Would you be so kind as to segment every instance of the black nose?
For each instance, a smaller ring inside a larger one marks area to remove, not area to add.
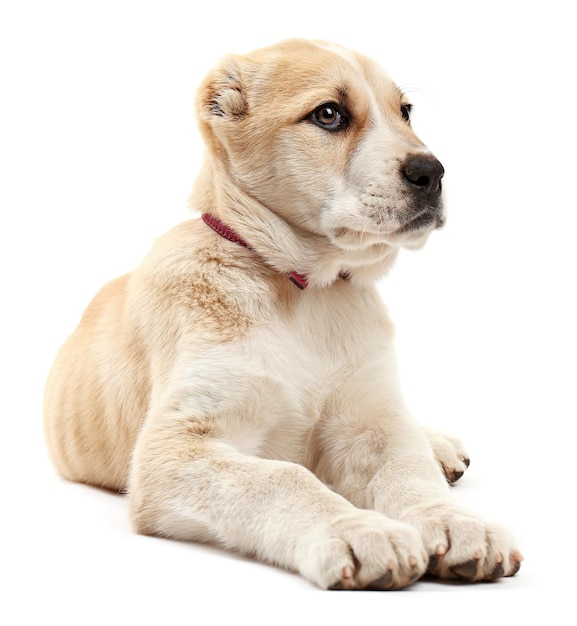
[[[423,191],[427,197],[433,195],[440,194],[441,188],[441,180],[444,174],[444,169],[441,163],[435,157],[428,155],[418,155],[409,155],[402,166],[402,172],[407,181],[413,186]]]

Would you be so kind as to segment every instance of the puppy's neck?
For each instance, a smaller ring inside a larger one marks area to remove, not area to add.
[[[211,163],[207,161],[198,177],[190,199],[191,208],[203,214],[210,214],[222,222],[254,251],[266,264],[280,273],[288,275],[295,274],[305,277],[309,287],[325,287],[345,276],[355,283],[373,282],[384,275],[392,265],[399,250],[384,244],[360,251],[343,250],[334,245],[328,238],[293,226],[244,191],[226,176],[222,177],[215,172]]]
[[[202,213],[202,219],[205,223],[205,224],[226,240],[230,241],[250,250],[255,251],[253,247],[249,244],[239,235],[215,216],[208,213]],[[300,274],[296,271],[293,271],[287,276],[296,286],[302,290],[306,289],[308,286],[308,281],[307,277]]]

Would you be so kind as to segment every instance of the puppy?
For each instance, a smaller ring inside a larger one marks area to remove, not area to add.
[[[203,216],[183,223],[161,237],[135,272],[112,281],[98,293],[58,355],[49,376],[45,397],[45,432],[51,459],[65,478],[128,493],[131,520],[139,533],[219,544],[299,573],[322,588],[399,589],[428,573],[438,577],[479,581],[514,575],[523,559],[504,530],[454,505],[445,476],[456,481],[469,463],[460,443],[422,430],[409,413],[399,391],[392,341],[393,329],[373,283],[390,268],[400,248],[420,248],[432,231],[443,225],[442,166],[410,128],[410,102],[380,67],[363,55],[327,43],[291,40],[246,55],[226,57],[201,85],[196,109],[208,153],[192,194],[192,207]]]

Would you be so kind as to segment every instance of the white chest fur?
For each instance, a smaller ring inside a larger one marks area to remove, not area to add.
[[[372,370],[383,372],[383,362],[390,358],[392,329],[376,292],[344,284],[325,290],[312,290],[299,293],[297,304],[289,310],[274,306],[269,318],[235,341],[203,348],[199,353],[196,346],[185,352],[178,383],[172,395],[177,394],[180,413],[192,416],[217,416],[222,428],[221,440],[248,454],[281,458],[302,462],[306,438],[327,406],[359,371],[367,371],[365,379],[370,380]]]

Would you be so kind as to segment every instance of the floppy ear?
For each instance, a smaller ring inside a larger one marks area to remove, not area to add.
[[[228,56],[214,69],[209,73],[199,87],[196,102],[196,111],[200,130],[205,142],[212,152],[219,154],[222,161],[226,159],[227,149],[239,121],[244,118],[248,112],[248,105],[246,97],[246,88],[242,71],[243,65],[240,56]]]
[[[200,86],[197,101],[197,110],[200,120],[209,123],[215,118],[223,118],[232,119],[244,116],[247,111],[247,103],[244,91],[240,61],[239,57],[229,56],[220,65],[211,71]]]

